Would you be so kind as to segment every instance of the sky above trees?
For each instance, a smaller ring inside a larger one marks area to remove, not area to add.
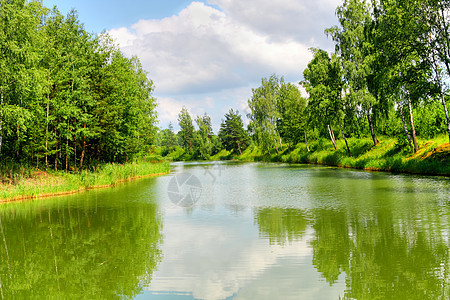
[[[122,51],[128,56],[137,55],[156,86],[154,96],[158,98],[159,127],[166,128],[171,121],[177,131],[177,116],[183,106],[187,107],[193,117],[207,113],[211,116],[214,131],[217,132],[221,121],[230,108],[238,108],[244,117],[249,111],[247,102],[251,95],[251,89],[259,85],[261,77],[267,77],[274,73],[285,77],[287,82],[299,82],[302,78],[302,73],[313,55],[307,48],[316,47],[331,51],[334,47],[332,41],[326,37],[323,30],[336,24],[335,10],[341,0],[282,0],[278,1],[260,0],[215,0],[197,1],[175,0],[166,1],[152,0],[132,0],[123,5],[123,1],[109,0],[88,1],[84,0],[43,0],[47,7],[57,6],[64,15],[74,7],[79,13],[79,18],[85,25],[87,31],[98,33],[105,29],[118,43]]]

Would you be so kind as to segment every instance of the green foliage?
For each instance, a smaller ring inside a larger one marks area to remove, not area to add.
[[[186,107],[183,107],[178,116],[178,123],[179,121],[180,130],[178,133],[181,143],[187,153],[193,153],[194,133],[195,129],[193,124],[192,119]]]
[[[418,135],[424,138],[432,138],[438,135],[446,133],[447,126],[445,116],[442,112],[442,105],[436,101],[431,103],[422,103],[414,110],[415,120],[415,124]]]
[[[280,155],[273,152],[269,156],[266,151],[262,151],[258,146],[252,146],[247,149],[239,159],[249,161],[268,161],[292,163],[299,163],[316,164],[372,170],[435,175],[450,175],[450,154],[444,149],[441,153],[434,150],[445,141],[445,136],[442,135],[431,140],[419,141],[420,151],[414,155],[405,138],[394,139],[386,137],[377,146],[373,146],[371,139],[367,138],[349,138],[348,140],[353,157],[348,157],[343,145],[344,141],[339,139],[337,142],[340,150],[335,150],[330,140],[320,138],[310,142],[310,151],[308,151],[303,143],[299,144],[289,153],[285,152]]]
[[[280,116],[280,117],[277,121],[277,129],[284,141],[290,143],[296,144],[303,140],[303,135],[306,130],[307,117],[305,112],[306,104],[306,99],[302,97],[298,87],[290,83],[286,83],[282,82],[278,93],[277,102],[277,106]]]
[[[307,228],[308,220],[303,212],[299,210],[291,208],[274,208],[272,207],[268,208],[262,207],[264,208],[257,208],[255,212],[255,219],[258,224],[261,237],[269,238],[270,245],[274,244],[283,246],[288,243],[292,243],[293,241],[301,239]]]
[[[327,126],[336,121],[339,121],[342,114],[342,93],[343,81],[342,83],[340,64],[336,56],[330,57],[326,51],[319,49],[312,49],[314,56],[303,73],[305,79],[302,83],[309,95],[307,111],[309,115],[309,123],[320,130],[323,135],[327,130]]]
[[[248,133],[244,130],[244,126],[239,111],[235,111],[231,108],[228,113],[225,114],[225,119],[221,124],[219,132],[219,137],[222,144],[226,150],[241,154],[247,147],[249,142],[249,138]]]
[[[174,161],[178,161],[183,160],[183,159],[185,152],[184,148],[178,146],[174,148],[174,150],[166,155],[165,158]]]
[[[155,139],[156,103],[152,96],[153,84],[148,78],[137,58],[126,58],[112,43],[107,35],[95,36],[86,32],[76,13],[72,11],[64,18],[57,9],[49,10],[43,7],[40,1],[0,1],[0,8],[0,97],[0,156],[2,160],[9,158],[26,163],[33,163],[49,168],[71,170],[78,170],[100,162],[124,162],[145,154]]]
[[[124,200],[129,200],[135,192],[137,186],[131,185],[118,190],[87,193],[79,197],[61,197],[50,199],[7,204],[3,205],[0,211],[0,218],[3,240],[8,249],[6,255],[4,250],[0,252],[2,263],[0,267],[0,279],[2,283],[2,294],[4,298],[96,299],[100,298],[117,299],[130,299],[136,297],[141,293],[144,286],[149,284],[162,257],[161,248],[163,222],[156,202],[149,198],[130,201],[124,206]],[[60,218],[55,210],[68,218]]]
[[[194,147],[196,151],[195,153],[195,157],[205,160],[209,159],[212,153],[212,143],[211,138],[212,140],[213,133],[211,125],[211,119],[206,113],[201,117],[197,116],[196,121],[199,130],[195,132],[194,137]]]
[[[177,146],[179,146],[178,144],[178,140],[177,136],[174,132],[172,123],[169,123],[169,127],[166,129],[164,129],[160,132],[159,132],[157,140],[157,144],[162,147],[162,155],[165,156],[174,151]]]
[[[279,79],[276,75],[272,75],[269,79],[265,78],[262,78],[261,86],[252,90],[252,98],[247,101],[251,112],[248,116],[250,122],[249,126],[252,130],[253,137],[258,144],[269,151],[272,147],[276,147],[278,152],[277,144],[280,139],[279,133],[277,132],[276,127],[277,121],[279,117],[279,113],[277,107],[277,97],[280,86],[280,82],[284,82],[283,78]]]

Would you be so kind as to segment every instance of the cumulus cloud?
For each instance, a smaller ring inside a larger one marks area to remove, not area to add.
[[[156,86],[155,95],[160,98],[159,115],[163,123],[174,117],[174,112],[186,98],[209,99],[209,108],[220,107],[221,114],[226,104],[240,102],[238,108],[246,108],[243,100],[220,97],[225,103],[217,104],[217,99],[212,97],[227,90],[230,95],[240,93],[244,87],[251,93],[251,87],[260,82],[260,78],[269,76],[274,73],[285,76],[288,81],[300,80],[302,72],[312,56],[308,48],[314,46],[331,49],[331,42],[325,40],[323,29],[333,24],[335,7],[339,4],[337,0],[322,0],[318,1],[292,0],[271,1],[267,0],[206,0],[206,2],[193,2],[178,14],[163,19],[141,20],[132,26],[113,29],[108,32],[119,44],[123,52],[128,56],[137,55]],[[199,107],[198,103],[182,103],[194,110]],[[216,117],[212,112],[213,123],[220,123],[220,117]],[[176,123],[176,118],[170,120]]]
[[[288,266],[282,264],[287,261],[296,264],[297,268],[291,287],[296,289],[295,295],[292,299],[298,299],[298,295],[309,285],[309,287],[315,283],[313,279],[309,282],[299,283],[298,279],[305,271],[309,273],[311,278],[317,279],[317,273],[307,262],[312,260],[312,250],[308,245],[308,240],[293,241],[286,247],[271,244],[266,240],[257,240],[248,232],[249,236],[242,234],[243,221],[239,219],[232,219],[226,227],[215,224],[204,224],[200,222],[192,226],[185,223],[177,223],[176,219],[165,225],[165,242],[161,246],[166,259],[159,265],[151,283],[145,290],[162,293],[171,292],[183,294],[192,294],[194,298],[212,300],[225,299],[231,297],[239,297],[240,292],[244,290],[256,299],[274,299],[261,292],[261,288],[276,280],[277,276],[273,276],[267,280],[264,275],[272,272],[278,268],[285,271]],[[197,235],[200,227],[202,235]],[[185,245],[191,245],[187,249]],[[229,248],[230,244],[235,246]]]
[[[279,41],[273,39],[262,31],[257,31],[227,14],[200,2],[194,2],[177,15],[160,20],[142,20],[128,28],[113,29],[109,32],[119,43],[126,54],[139,56],[143,64],[148,70],[156,85],[158,93],[165,93],[176,94],[214,91],[248,84],[248,79],[269,72],[278,72],[291,75],[299,73],[301,69],[310,58],[310,54],[307,45],[293,39],[289,40]]]
[[[333,24],[334,18],[333,18],[336,7],[342,3],[342,0],[326,0],[312,1],[290,0],[249,0],[245,1],[233,0],[208,0],[208,2],[221,8],[230,16],[245,25],[260,33],[268,36],[273,40],[289,40],[293,39],[303,44],[322,47],[329,46],[323,33],[325,28],[329,27]]]

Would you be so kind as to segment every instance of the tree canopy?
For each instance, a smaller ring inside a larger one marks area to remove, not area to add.
[[[152,96],[154,86],[136,57],[128,58],[121,53],[106,34],[96,35],[87,33],[74,10],[64,17],[57,9],[50,10],[42,6],[40,1],[0,0],[0,90],[0,156],[3,160],[8,159],[24,162],[34,162],[37,166],[42,165],[56,169],[75,170],[97,162],[123,162],[132,159],[148,150],[154,141],[156,130],[156,101]]]

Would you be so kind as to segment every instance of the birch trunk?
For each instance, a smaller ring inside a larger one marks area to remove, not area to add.
[[[279,154],[279,152],[276,140],[274,138],[275,150],[276,148],[276,153]]]
[[[411,101],[408,93],[408,103],[409,109],[410,119],[412,134],[413,141],[414,147],[414,152],[415,154],[418,150],[418,148],[416,134],[414,125],[413,114]]]
[[[47,95],[47,101],[46,118],[46,127],[45,144],[45,152],[46,150],[45,157],[45,163],[46,169],[48,166],[48,134],[49,116],[49,95]]]
[[[305,141],[306,147],[308,152],[310,152],[310,150],[307,139],[306,130],[304,133],[305,137]]]
[[[336,151],[337,149],[336,143],[335,139],[334,134],[330,125],[328,125],[328,129],[330,137],[332,141],[333,145],[335,149]]]
[[[403,125],[404,130],[408,141],[410,146],[411,147],[412,147],[412,143],[411,138],[409,134],[408,129],[406,125],[405,118],[404,118],[402,106],[400,106],[400,113]]]

